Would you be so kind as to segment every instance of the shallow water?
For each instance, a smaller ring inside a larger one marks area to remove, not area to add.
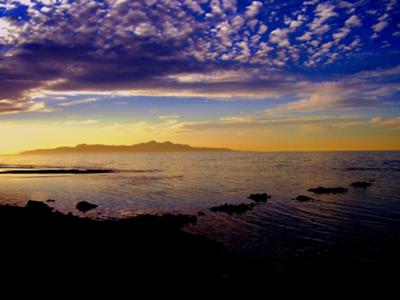
[[[233,249],[245,250],[260,256],[278,257],[276,264],[284,264],[286,257],[309,252],[315,255],[322,255],[341,246],[354,252],[355,260],[379,260],[381,252],[400,242],[400,152],[311,152],[307,153],[211,153],[113,154],[25,156],[0,156],[0,170],[28,169],[112,169],[119,172],[102,174],[64,174],[60,175],[26,174],[0,174],[0,203],[24,205],[27,200],[39,200],[56,199],[51,205],[60,211],[76,213],[75,206],[77,202],[84,200],[100,205],[96,211],[90,212],[88,216],[100,218],[131,216],[144,213],[159,214],[167,212],[193,214],[202,211],[207,215],[199,218],[198,226],[187,227],[188,231],[204,234],[224,243]],[[248,194],[266,192],[273,197],[244,215],[231,215],[209,212],[210,207],[226,203],[249,203]],[[327,195],[314,195],[306,190],[320,186],[342,186],[349,189],[347,194]],[[365,189],[349,187],[351,182],[374,180],[372,187]],[[314,197],[315,201],[302,203],[292,199],[302,194]]]

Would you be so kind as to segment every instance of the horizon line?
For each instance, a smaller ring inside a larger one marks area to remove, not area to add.
[[[159,144],[165,144],[169,143],[175,145],[188,146],[194,149],[199,149],[203,148],[219,150],[223,153],[223,150],[227,150],[227,152],[261,153],[294,153],[317,152],[395,152],[400,151],[400,148],[396,149],[302,149],[294,150],[296,149],[266,150],[240,150],[227,147],[199,146],[193,146],[187,143],[171,142],[173,141],[168,140],[161,142],[153,139],[146,142],[140,142],[132,144],[106,144],[96,143],[90,144],[84,143],[80,143],[70,146],[57,146],[46,148],[38,148],[23,150],[17,152],[11,153],[0,153],[0,156],[16,156],[25,154],[30,155],[25,152],[46,151],[56,150],[60,148],[69,148],[73,149],[77,147],[82,145],[89,146],[99,146],[122,147],[136,146],[137,145],[154,143]],[[120,153],[154,153],[161,152],[159,153],[174,152],[186,152],[184,151],[169,151],[167,150],[163,151],[155,151],[125,152],[121,151]],[[103,152],[101,151],[86,151],[88,152],[74,153],[71,154],[99,153],[97,154],[106,153],[110,153],[106,151]],[[48,153],[41,155],[57,154],[63,154],[61,153]],[[114,153],[119,153],[118,151],[114,151]],[[40,155],[42,154],[31,154],[34,155]]]
[[[323,152],[327,153],[344,152],[400,152],[400,149],[360,149],[356,150],[352,149],[352,150],[347,149],[331,150],[270,150],[239,150],[226,148],[227,151],[220,151],[217,153],[226,152],[232,152],[261,154],[266,153],[319,153]],[[183,151],[152,151],[130,152],[120,152],[116,151],[112,153],[134,154],[149,153],[186,153]],[[38,149],[26,150],[21,152],[9,153],[0,153],[0,156],[18,156],[23,155],[24,151],[25,152],[40,150],[51,150],[57,148],[53,148],[49,149]],[[83,152],[81,153],[69,153],[72,154],[108,154],[111,152]],[[34,155],[59,155],[63,153],[48,153],[46,154],[31,154]],[[203,151],[197,151],[196,154]],[[69,147],[68,145],[64,147]],[[207,152],[212,152],[211,150]],[[186,151],[187,152],[191,151]]]

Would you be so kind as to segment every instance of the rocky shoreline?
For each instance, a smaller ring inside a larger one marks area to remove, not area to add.
[[[182,227],[186,224],[194,224],[198,217],[183,215],[164,215],[160,216],[146,215],[120,220],[110,220],[100,221],[59,212],[54,210],[44,202],[29,201],[25,207],[19,207],[7,205],[0,207],[0,225],[3,230],[2,238],[1,257],[6,257],[2,265],[5,272],[10,273],[16,270],[23,270],[24,275],[40,270],[48,274],[65,274],[71,271],[76,277],[94,278],[100,281],[105,280],[125,280],[125,271],[129,269],[127,278],[146,278],[153,280],[193,280],[207,275],[207,280],[211,282],[220,280],[223,275],[226,263],[222,253],[223,246],[202,236],[196,236],[183,231]]]
[[[372,278],[376,275],[400,265],[395,250],[400,248],[394,244],[392,249],[382,249],[382,261],[378,263],[354,261],[351,254],[358,249],[359,245],[337,245],[334,251],[323,255],[298,254],[288,257],[284,266],[277,267],[273,256],[254,256],[250,253],[233,253],[219,242],[183,230],[185,225],[194,224],[206,214],[200,211],[197,216],[189,215],[141,215],[125,219],[96,220],[84,217],[84,213],[97,207],[96,205],[83,201],[76,204],[76,210],[82,212],[79,216],[61,213],[48,205],[56,200],[51,199],[45,202],[30,201],[23,207],[7,205],[0,206],[0,228],[2,228],[2,245],[0,252],[3,262],[2,267],[6,274],[16,273],[16,277],[25,276],[35,276],[39,269],[50,277],[73,273],[76,280],[85,281],[88,277],[99,282],[131,284],[138,281],[167,282],[183,282],[224,285],[243,283],[251,284],[269,282],[297,281],[301,278],[318,280],[322,274],[326,278],[340,274],[342,279],[355,276]],[[251,202],[239,204],[226,204],[210,208],[211,213],[241,214],[256,208],[260,205],[268,205],[270,194],[252,194],[248,198]],[[315,194],[338,192],[338,188],[327,188],[319,187]],[[310,197],[301,195],[294,199],[300,202],[318,201]]]

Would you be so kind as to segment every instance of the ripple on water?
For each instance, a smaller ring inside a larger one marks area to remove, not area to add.
[[[196,214],[201,210],[207,215],[199,218],[198,226],[190,226],[187,230],[204,234],[221,241],[234,249],[245,249],[261,255],[273,255],[282,259],[276,263],[283,265],[288,256],[300,253],[318,253],[322,255],[345,245],[364,248],[365,252],[360,251],[359,259],[370,259],[367,254],[399,242],[400,224],[400,171],[400,152],[349,152],[325,153],[256,153],[150,154],[61,157],[56,156],[14,157],[1,157],[0,170],[11,169],[67,168],[90,169],[113,169],[119,172],[108,174],[90,174],[61,177],[49,176],[30,178],[25,176],[0,178],[0,203],[22,203],[30,199],[39,200],[56,199],[54,207],[66,212],[75,212],[76,202],[83,200],[98,204],[103,217],[123,217],[137,214],[174,212]],[[229,215],[209,212],[208,208],[226,203],[236,204],[249,202],[247,195],[265,192],[272,195],[271,199],[243,215]],[[318,186],[342,186],[350,189],[346,195],[310,195],[316,200],[303,203],[291,200],[302,194],[309,195],[306,190]],[[366,189],[354,189],[348,185],[356,181],[365,181],[375,179],[372,186]]]

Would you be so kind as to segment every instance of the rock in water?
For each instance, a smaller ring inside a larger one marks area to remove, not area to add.
[[[317,187],[319,188],[314,188],[307,190],[316,194],[334,194],[343,193],[347,193],[348,190],[346,188],[340,187],[329,188],[321,187]]]
[[[300,195],[296,197],[296,200],[302,202],[306,202],[314,200],[313,198],[303,195]]]
[[[264,202],[265,202],[270,198],[272,197],[267,194],[268,193],[265,193],[261,194],[252,194],[247,198],[251,200],[252,200],[257,203]]]
[[[238,205],[230,204],[225,203],[224,205],[213,207],[210,208],[211,211],[216,212],[221,212],[226,213],[230,215],[234,214],[234,213],[238,214],[242,214],[248,211],[253,209],[255,205],[254,203],[248,204],[243,203]]]
[[[366,188],[371,186],[373,184],[369,182],[363,182],[357,181],[359,182],[355,182],[351,183],[352,188],[353,187],[362,188]]]
[[[98,207],[97,205],[84,201],[79,202],[76,206],[76,209],[82,212],[86,213],[86,212],[96,208]]]

